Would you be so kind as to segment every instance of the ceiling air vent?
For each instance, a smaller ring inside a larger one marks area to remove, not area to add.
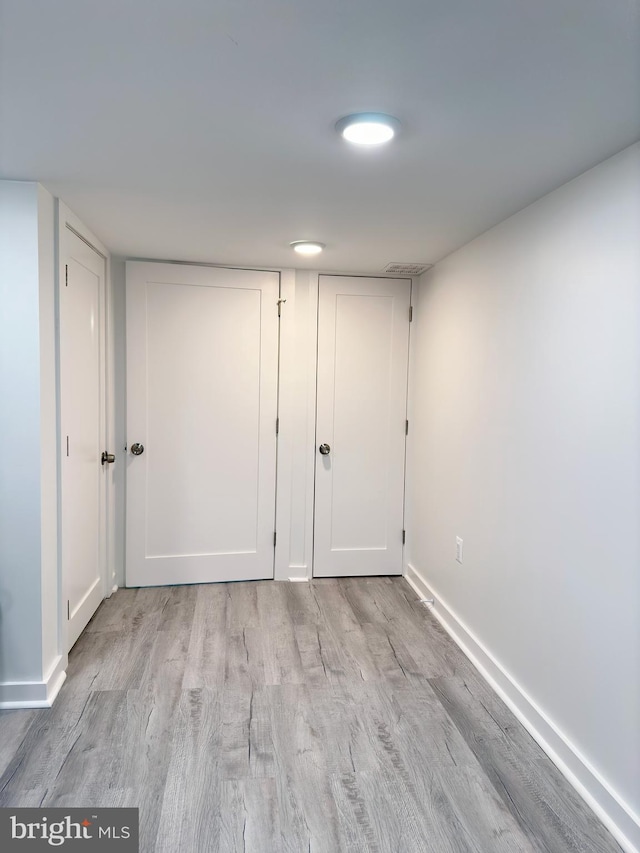
[[[407,263],[391,262],[382,270],[386,273],[390,273],[413,276],[419,275],[431,268],[434,264],[422,263]]]

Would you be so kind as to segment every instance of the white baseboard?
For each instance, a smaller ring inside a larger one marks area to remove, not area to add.
[[[279,577],[273,578],[277,582],[307,582],[310,580],[307,576],[301,577],[291,576],[293,577]]]
[[[66,678],[67,655],[56,658],[44,680],[31,682],[10,682],[0,683],[0,710],[23,709],[36,709],[51,708]]]
[[[291,582],[306,582],[310,580],[308,566],[305,564],[290,564],[284,568],[284,573],[276,574],[275,579],[276,580]]]
[[[517,682],[413,566],[407,564],[405,578],[421,599],[434,599],[430,610],[484,678],[504,701],[565,777],[609,830],[626,853],[640,853],[640,818],[579,751],[568,738]]]

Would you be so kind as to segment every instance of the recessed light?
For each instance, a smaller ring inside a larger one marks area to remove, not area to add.
[[[336,123],[336,130],[346,140],[359,145],[377,145],[390,141],[396,134],[400,128],[400,121],[392,116],[376,113],[362,113],[345,116]]]
[[[299,240],[291,243],[290,246],[298,253],[304,255],[316,255],[323,251],[325,244],[315,241]]]

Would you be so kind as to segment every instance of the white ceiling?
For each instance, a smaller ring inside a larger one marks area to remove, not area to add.
[[[63,198],[116,254],[243,265],[317,266],[318,260],[302,261],[288,249],[289,241],[312,237],[328,244],[320,265],[325,269],[375,271],[392,261],[436,261],[498,221],[640,138],[640,3],[631,0],[246,0],[0,0],[0,176],[39,181]],[[356,111],[383,111],[399,117],[405,127],[400,139],[381,150],[360,150],[341,141],[332,128],[339,116]]]

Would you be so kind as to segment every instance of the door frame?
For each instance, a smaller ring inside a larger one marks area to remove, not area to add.
[[[101,381],[102,387],[101,400],[104,417],[105,450],[116,453],[116,466],[119,462],[115,446],[114,389],[114,328],[112,304],[111,265],[110,253],[104,245],[59,198],[56,205],[56,370],[58,473],[58,553],[59,645],[66,656],[68,647],[68,626],[66,591],[62,556],[63,536],[63,495],[62,488],[63,466],[63,444],[62,427],[64,411],[61,393],[60,312],[61,289],[65,284],[65,247],[66,235],[69,230],[101,256],[105,263],[104,293],[101,298]],[[114,466],[110,466],[101,491],[100,524],[100,570],[102,599],[110,596],[117,587],[115,580],[115,513]]]
[[[311,577],[313,554],[315,437],[318,288],[318,271],[286,269],[281,275],[280,359],[279,364],[279,422],[276,488],[276,541],[274,571],[274,581],[306,581]]]

